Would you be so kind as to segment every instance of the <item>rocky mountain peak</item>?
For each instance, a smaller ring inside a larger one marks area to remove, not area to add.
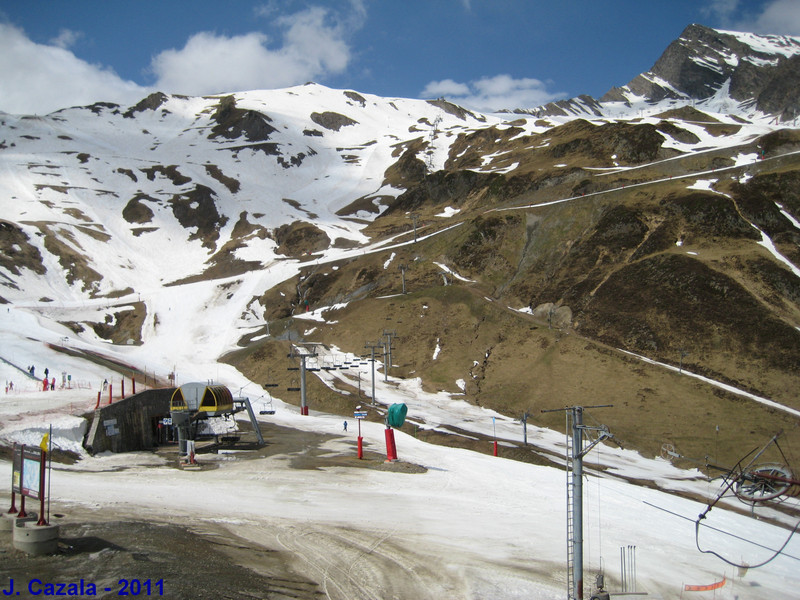
[[[728,98],[741,106],[776,115],[783,121],[795,118],[800,112],[800,103],[796,91],[800,78],[800,38],[772,35],[763,35],[717,30],[693,23],[687,27],[678,39],[671,43],[649,71],[639,75],[622,88],[614,88],[602,97],[601,102],[630,101],[633,96],[655,103],[664,100],[689,100],[698,101]]]

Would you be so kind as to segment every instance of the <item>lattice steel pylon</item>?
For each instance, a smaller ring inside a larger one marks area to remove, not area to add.
[[[439,126],[442,121],[441,115],[437,115],[437,116],[433,123],[429,138],[426,161],[427,172],[433,172],[434,162],[433,164],[434,144],[439,131]]]
[[[574,524],[573,513],[574,509],[573,458],[573,436],[568,426],[566,432],[566,460],[565,464],[566,480],[566,499],[567,503],[566,507],[567,539],[567,581],[568,599],[575,597],[571,593],[575,590],[574,573]]]
[[[563,409],[567,414],[568,424],[566,433],[567,515],[567,596],[568,600],[583,600],[583,492],[583,457],[600,442],[614,437],[605,425],[595,427],[583,425],[583,415],[584,407],[574,406]],[[598,437],[584,447],[584,434],[588,431],[598,431]],[[605,408],[613,405],[599,405],[587,408]],[[541,412],[556,412],[553,410],[545,410]]]

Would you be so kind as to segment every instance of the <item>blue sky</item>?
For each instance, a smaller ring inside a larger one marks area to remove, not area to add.
[[[718,28],[800,36],[800,0],[425,0],[271,0],[253,1],[85,0],[67,1],[0,0],[0,110],[13,113],[45,113],[66,106],[103,101],[131,104],[154,90],[191,95],[291,86],[308,81],[390,97],[428,98],[441,96],[479,110],[537,106],[551,100],[585,94],[599,97],[614,85],[622,85],[649,68],[690,22]]]

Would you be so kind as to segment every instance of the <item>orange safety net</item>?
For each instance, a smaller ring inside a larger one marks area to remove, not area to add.
[[[712,584],[704,585],[688,585],[688,584],[684,586],[684,591],[709,591],[718,589],[723,587],[726,583],[726,579],[725,577],[720,581]]]

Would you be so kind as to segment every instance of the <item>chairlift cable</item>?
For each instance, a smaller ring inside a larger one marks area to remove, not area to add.
[[[699,521],[678,513],[643,500],[642,502],[647,505],[682,519],[693,522],[706,528],[721,534],[726,535],[764,549],[774,552],[777,551],[773,548],[769,547],[754,541],[707,524],[701,523]],[[795,556],[784,552],[782,556],[795,560],[800,561],[800,557]],[[759,565],[741,565],[742,568],[753,568]],[[800,521],[795,527],[795,531],[800,525]],[[785,544],[778,553],[787,545]],[[699,550],[703,553],[708,551]],[[739,565],[732,565],[738,567]]]
[[[800,521],[798,521],[782,545],[778,550],[774,550],[756,543],[723,531],[721,532],[738,538],[768,549],[774,552],[772,556],[760,563],[755,565],[741,564],[736,563],[727,559],[718,553],[712,550],[704,550],[700,547],[699,538],[699,530],[703,516],[701,516],[695,522],[695,535],[696,547],[701,553],[710,554],[717,557],[724,562],[732,566],[743,569],[750,568],[758,568],[767,564],[783,553],[783,551],[791,540],[793,536],[800,527]],[[785,556],[799,560],[798,558],[784,553]]]
[[[726,492],[730,491],[738,481],[740,481],[743,475],[749,471],[760,457],[770,445],[775,444],[783,456],[782,451],[778,445],[778,439],[783,432],[778,432],[768,443],[763,446],[747,464],[745,467],[739,468],[739,475],[731,477],[735,472],[744,459],[740,460],[736,467],[730,470],[726,478],[730,478],[723,487],[722,491],[717,494],[716,498],[709,502],[706,508],[698,517],[695,522],[695,535],[696,547],[701,553],[712,554],[727,564],[740,568],[757,568],[766,565],[782,553],[794,535],[800,527],[800,520],[795,525],[781,547],[777,550],[767,548],[775,553],[767,560],[755,565],[748,565],[736,563],[725,558],[718,553],[712,550],[704,550],[700,547],[699,536],[700,525],[707,515],[722,498]],[[745,458],[750,457],[751,452]]]

